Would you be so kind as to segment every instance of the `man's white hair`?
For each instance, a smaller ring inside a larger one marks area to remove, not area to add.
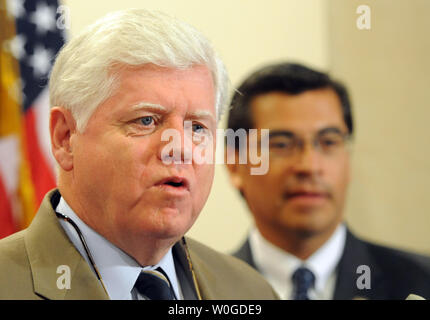
[[[83,30],[80,34],[65,45],[60,52],[53,67],[49,81],[50,101],[50,106],[61,106],[70,110],[77,124],[77,129],[82,132],[92,114],[100,104],[111,96],[119,85],[118,80],[121,68],[125,66],[141,66],[147,64],[154,64],[158,66],[184,69],[197,65],[205,65],[211,70],[216,91],[215,98],[216,117],[219,121],[227,102],[229,85],[228,76],[223,63],[217,55],[208,40],[198,31],[191,26],[175,18],[157,11],[149,11],[141,9],[129,9],[109,14]]]

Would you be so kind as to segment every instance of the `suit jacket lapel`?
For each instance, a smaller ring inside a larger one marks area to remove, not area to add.
[[[191,267],[193,271],[196,287],[202,299],[206,300],[210,300],[219,299],[222,295],[222,290],[220,290],[219,285],[216,280],[216,275],[214,274],[212,269],[207,268],[205,262],[197,255],[191,255],[192,262]]]
[[[109,299],[102,286],[87,263],[70,241],[59,223],[52,206],[51,201],[55,202],[59,194],[57,190],[55,190],[46,195],[38,212],[26,232],[25,239],[25,243],[31,269],[35,293],[47,299]],[[57,286],[57,280],[62,276],[66,276],[67,270],[70,270],[70,289],[62,288]],[[67,269],[57,269],[62,266]]]
[[[376,299],[375,292],[382,292],[384,284],[381,280],[382,272],[378,266],[374,263],[365,243],[357,238],[347,229],[347,233],[344,251],[337,269],[337,277],[333,300],[347,300],[360,298],[371,299]],[[369,267],[371,272],[371,289],[359,289],[357,285],[357,279],[360,277],[361,273],[357,273],[357,268],[361,265],[365,265]]]
[[[239,250],[232,255],[244,261],[254,268],[256,269],[256,267],[252,254],[249,241],[249,238],[247,238],[247,239],[244,243],[239,249]]]
[[[183,238],[175,244],[172,249],[175,265],[176,272],[180,283],[182,292],[185,300],[196,300],[201,299],[199,290],[195,276],[192,263],[189,257],[188,248],[187,249],[185,238]]]

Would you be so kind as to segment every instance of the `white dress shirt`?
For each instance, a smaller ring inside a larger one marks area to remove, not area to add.
[[[267,241],[255,227],[250,232],[249,240],[254,262],[256,266],[272,286],[282,299],[287,300],[292,298],[293,292],[293,286],[291,278],[295,270],[301,266],[304,266],[313,272],[315,276],[315,287],[308,292],[310,299],[317,300],[329,300],[333,298],[334,288],[336,281],[336,267],[340,260],[344,248],[346,236],[346,227],[342,223],[335,231],[329,240],[311,256],[307,260],[303,261],[279,248]]]
[[[176,272],[171,248],[168,252],[157,265],[141,267],[134,259],[119,248],[114,245],[87,225],[77,216],[66,202],[62,196],[56,210],[56,211],[69,217],[79,228],[84,238],[110,298],[114,300],[138,300],[145,299],[134,289],[134,285],[139,275],[142,270],[152,270],[161,267],[168,276],[174,290],[175,294],[178,299],[183,299],[183,298]],[[80,239],[77,233],[71,224],[63,219],[59,219],[60,223],[71,241],[85,259],[92,269],[91,264]]]

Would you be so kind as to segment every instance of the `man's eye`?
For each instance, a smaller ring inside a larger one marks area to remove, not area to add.
[[[203,133],[205,129],[205,127],[199,124],[193,124],[192,127],[193,132],[196,133]]]
[[[143,117],[139,119],[139,123],[145,126],[149,126],[153,124],[154,122],[154,118],[151,116],[147,116]]]
[[[342,143],[342,139],[339,137],[335,137],[331,138],[324,138],[320,140],[320,145],[324,148],[332,148],[340,146]]]
[[[277,149],[289,149],[293,148],[294,144],[292,140],[279,140],[277,141],[270,141],[269,146],[270,148]]]

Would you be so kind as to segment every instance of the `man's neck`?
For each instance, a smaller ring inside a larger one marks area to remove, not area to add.
[[[150,266],[158,264],[161,259],[165,256],[170,249],[179,239],[154,239],[147,237],[139,237],[139,240],[135,237],[131,237],[130,239],[120,239],[119,241],[111,242],[120,248],[129,255],[133,257],[141,266]]]

